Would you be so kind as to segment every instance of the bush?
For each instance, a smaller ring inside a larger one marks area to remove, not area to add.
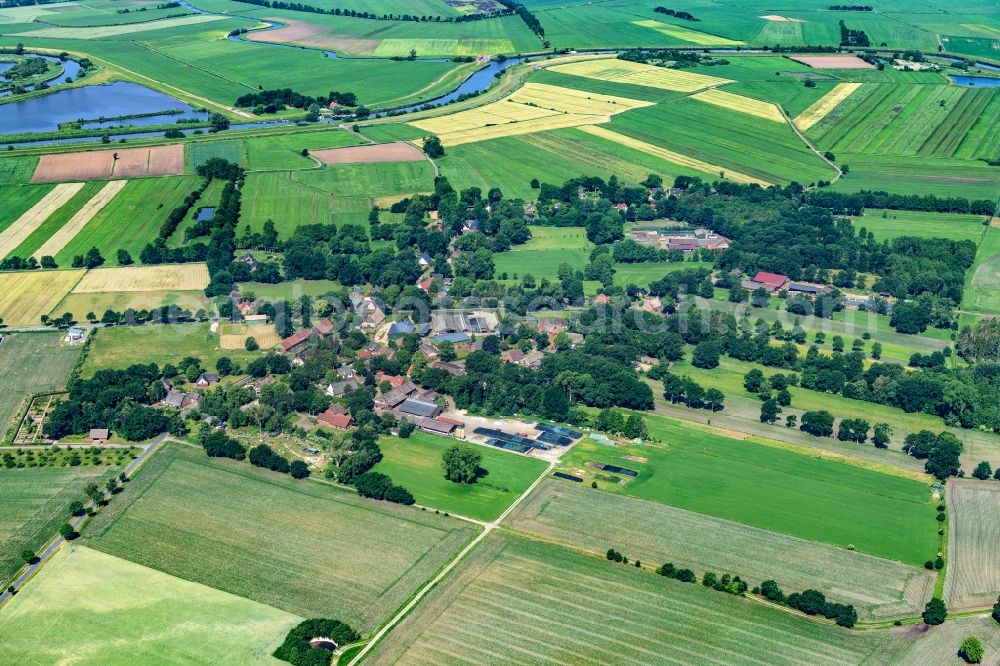
[[[310,474],[308,467],[304,461],[296,460],[289,463],[289,474],[296,479],[300,479],[308,477]]]
[[[325,649],[311,647],[309,641],[314,638],[322,637],[331,639],[340,647],[358,640],[360,636],[352,627],[337,620],[325,618],[308,619],[293,627],[286,636],[281,646],[277,648],[273,654],[275,658],[300,666],[329,665],[333,654]]]
[[[252,465],[283,473],[288,473],[290,469],[289,461],[265,444],[261,444],[251,449],[249,456],[249,460]]]
[[[984,655],[984,650],[980,641],[977,637],[971,636],[963,640],[958,654],[968,663],[980,663]]]

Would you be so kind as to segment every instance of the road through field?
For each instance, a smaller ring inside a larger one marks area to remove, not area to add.
[[[123,180],[109,182],[78,211],[32,255],[37,259],[46,256],[54,257],[86,226],[95,215],[99,212],[124,188],[128,181]]]
[[[0,235],[0,259],[5,257],[23,242],[50,217],[53,213],[64,205],[77,193],[83,188],[84,183],[65,183],[56,186],[44,197],[21,216],[5,230]]]

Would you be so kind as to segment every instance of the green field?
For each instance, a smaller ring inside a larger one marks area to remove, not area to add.
[[[584,485],[555,479],[546,481],[510,515],[509,527],[513,530],[599,556],[610,546],[643,563],[674,562],[677,566],[690,568],[699,575],[707,571],[737,573],[752,586],[770,578],[777,581],[786,589],[818,589],[830,597],[855,606],[863,622],[917,614],[932,594],[936,576],[924,569],[828,545],[772,532],[657,503],[592,489]]]
[[[850,632],[700,586],[670,580],[627,566],[501,533],[490,536],[471,556],[378,646],[366,664],[522,664],[526,663],[603,664],[696,663],[704,664],[773,663],[779,654],[781,663],[807,665],[860,663],[878,646],[878,640],[863,632]],[[649,568],[663,562],[642,562]]]
[[[29,182],[33,174],[39,160],[38,156],[21,156],[19,157],[0,157],[0,185],[12,185],[25,184]],[[4,192],[10,192],[8,189]]]
[[[683,262],[665,262],[633,263],[629,264],[619,263],[614,264],[614,285],[624,287],[630,284],[635,284],[641,287],[648,288],[650,282],[661,279],[672,271],[702,268],[712,269],[712,264],[708,262],[695,262],[685,261]]]
[[[47,193],[53,189],[53,185],[27,185],[29,186],[0,187],[0,196],[5,204],[0,209],[0,233],[6,229],[24,213],[41,200]]]
[[[98,247],[105,259],[105,265],[117,265],[117,250],[124,249],[130,253],[134,262],[138,262],[143,248],[157,239],[162,225],[171,211],[182,203],[186,196],[201,184],[201,177],[177,177],[134,179],[83,227],[79,233],[55,256],[59,266],[69,266],[74,256],[83,255],[92,247]]]
[[[635,469],[640,475],[622,486],[597,478],[600,485],[614,491],[797,537],[845,547],[919,566],[935,553],[937,539],[929,488],[921,482],[808,455],[805,449],[800,452],[761,445],[693,428],[677,420],[655,415],[646,416],[651,436],[663,443],[614,448],[603,446],[590,438],[580,442],[563,458],[560,468],[588,479],[595,474],[585,463],[595,461]],[[622,459],[626,455],[647,458],[648,463],[637,463]]]
[[[292,172],[249,173],[243,192],[243,212],[241,218],[242,225],[248,225],[254,230],[261,230],[267,219],[273,220],[280,238],[286,238],[299,226],[308,224],[351,223],[365,222],[372,203],[368,198],[337,198],[320,188],[304,187],[293,180]]]
[[[57,535],[59,529],[70,517],[69,505],[74,501],[84,499],[84,486],[92,481],[102,484],[105,478],[118,472],[108,467],[82,465],[74,467],[41,467],[0,470],[0,484],[2,484],[4,501],[0,506],[0,582],[5,584],[24,564],[20,551],[26,548],[38,553],[51,538]]]
[[[243,156],[243,148],[240,141],[232,140],[218,140],[214,141],[201,141],[188,143],[185,148],[189,171],[194,172],[200,166],[204,164],[210,159],[215,158],[224,159],[235,164],[245,165],[246,161]]]
[[[299,169],[313,168],[317,165],[314,160],[301,155],[302,149],[315,150],[358,145],[362,141],[355,135],[341,129],[297,135],[291,134],[278,135],[246,139],[245,145],[248,158],[248,169],[254,170]]]
[[[396,162],[361,164],[345,164],[331,165],[323,169],[295,172],[291,174],[291,179],[302,187],[323,190],[340,197],[377,197],[395,195],[407,195],[420,192],[433,192],[434,170],[429,162],[421,160],[413,162]]]
[[[62,334],[55,332],[4,334],[0,349],[0,375],[3,379],[3,389],[0,393],[0,429],[5,433],[23,400],[31,394],[55,391],[63,387],[80,354],[80,347],[74,347],[61,343]]]
[[[1000,314],[1000,228],[989,226],[986,231],[978,248],[974,264],[967,273],[962,305],[962,310],[983,314]]]
[[[0,639],[16,663],[63,663],[109,665],[198,663],[227,664],[283,664],[269,655],[301,617],[120,559],[82,546],[64,546],[25,589],[7,606],[0,622]]]
[[[39,226],[16,248],[8,255],[24,258],[31,256],[38,249],[54,234],[58,231],[96,194],[104,187],[106,183],[95,181],[88,182],[62,206],[56,210]],[[68,263],[63,267],[69,267]]]
[[[964,197],[970,199],[996,199],[1000,193],[997,181],[997,169],[982,162],[967,160],[924,157],[868,155],[849,153],[836,154],[838,164],[849,164],[850,172],[831,186],[832,190],[842,192],[855,192],[861,190],[882,190],[894,193],[926,195],[931,192],[942,197]]]
[[[445,479],[442,467],[442,454],[457,442],[453,439],[418,431],[413,432],[410,438],[382,437],[379,442],[384,458],[373,470],[389,475],[394,482],[408,489],[419,503],[443,511],[482,520],[495,520],[522,493],[531,485],[546,468],[546,462],[484,446],[475,446],[474,450],[482,455],[481,467],[490,473],[473,484],[458,484]]]
[[[241,283],[239,286],[242,293],[252,292],[259,299],[271,301],[300,299],[305,294],[316,298],[332,291],[342,293],[346,290],[339,282],[326,280],[303,280],[299,279],[275,284],[261,283]]]
[[[472,529],[460,522],[412,508],[361,499],[352,493],[311,481],[298,481],[242,463],[207,458],[200,450],[181,446],[168,448],[141,470],[128,489],[132,504],[116,503],[100,514],[86,534],[85,545],[146,566],[305,617],[336,617],[365,633],[376,627],[427,579],[472,535]]]
[[[225,355],[241,365],[257,355],[243,350],[221,350],[217,333],[211,333],[207,323],[183,323],[169,325],[148,325],[132,327],[127,326],[104,328],[93,340],[82,372],[83,376],[90,376],[102,369],[122,369],[134,364],[156,363],[161,366],[167,363],[176,363],[188,356],[200,359],[205,368],[214,369],[216,360]]]
[[[886,240],[901,236],[913,236],[931,238],[947,238],[955,240],[971,240],[978,243],[984,234],[986,228],[984,216],[950,213],[939,213],[916,211],[905,211],[874,209],[865,209],[865,214],[860,217],[853,217],[852,221],[857,229],[863,227],[874,235],[876,240]]]

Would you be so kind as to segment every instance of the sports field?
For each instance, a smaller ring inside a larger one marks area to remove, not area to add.
[[[546,462],[484,446],[473,446],[474,450],[482,455],[481,467],[490,473],[473,484],[458,484],[445,479],[442,465],[442,454],[458,441],[417,430],[409,438],[381,437],[379,444],[384,456],[383,460],[375,467],[375,471],[389,475],[394,482],[407,488],[414,496],[417,503],[456,514],[482,520],[495,520],[546,468]]]
[[[585,485],[556,479],[548,480],[510,515],[510,529],[601,556],[611,545],[631,558],[651,563],[672,562],[700,574],[707,571],[736,573],[752,585],[768,579],[778,580],[784,589],[817,589],[839,602],[853,604],[864,622],[918,613],[932,594],[936,575],[921,568],[820,543],[801,539],[657,503],[592,489]]]
[[[209,282],[208,269],[205,263],[194,263],[157,266],[133,266],[113,268],[99,268],[89,271],[73,290],[74,293],[115,292],[132,291],[136,292],[151,291],[184,291],[203,289]]]
[[[706,588],[665,579],[652,573],[504,533],[494,533],[441,585],[377,647],[366,664],[522,664],[526,663],[643,664],[665,661],[708,664],[771,663],[780,654],[782,663],[807,665],[861,663],[879,643],[870,634],[850,632]],[[649,568],[663,562],[642,562]]]
[[[7,326],[24,326],[39,325],[41,316],[49,313],[56,304],[69,292],[85,273],[83,269],[47,271],[9,272],[0,273],[0,315]]]
[[[996,548],[1000,540],[996,527],[1000,521],[1000,483],[970,479],[960,479],[950,483],[946,495],[949,516],[948,567],[945,583],[945,598],[950,608],[962,609],[991,607],[997,600],[997,595],[1000,588],[1000,568],[996,556]]]
[[[9,652],[25,658],[22,663],[68,663],[93,665],[176,664],[179,657],[187,663],[243,664],[281,664],[270,656],[289,629],[303,619],[292,614],[75,544],[63,547],[26,588],[7,606],[0,622],[0,637]]]
[[[61,344],[62,333],[48,332],[5,334],[0,347],[0,377],[4,377],[4,389],[0,393],[0,438],[4,435],[23,400],[31,394],[57,390],[63,387],[80,353],[80,347]]]
[[[182,446],[168,449],[145,466],[129,486],[131,504],[115,503],[95,520],[86,536],[85,545],[167,573],[306,617],[337,617],[363,632],[372,630],[438,568],[473,534],[469,525],[413,508],[361,499],[352,493],[309,481],[299,481],[241,463],[208,458],[199,450]]]
[[[0,505],[0,582],[5,584],[24,564],[20,551],[27,549],[37,552],[57,533],[60,526],[68,521],[70,503],[84,498],[83,486],[92,481],[102,484],[105,478],[116,473],[112,468],[87,465],[73,467],[41,467],[21,469],[0,469],[0,484],[2,484],[4,501]]]
[[[181,323],[183,324],[110,327],[102,329],[92,342],[83,370],[83,376],[90,376],[98,370],[112,368],[122,369],[134,364],[156,363],[161,366],[167,363],[177,363],[182,359],[189,356],[200,359],[206,368],[213,368],[219,357],[226,356],[242,364],[258,355],[244,350],[224,350],[220,347],[218,334],[210,331],[208,323]]]
[[[436,118],[414,121],[410,124],[431,133],[438,135],[444,145],[450,146],[508,136],[527,134],[548,130],[608,122],[613,115],[652,104],[645,101],[580,91],[575,89],[536,83],[528,83],[503,100],[474,109]]]
[[[936,522],[927,484],[828,459],[813,457],[808,449],[795,450],[762,445],[709,430],[696,429],[683,422],[658,415],[645,416],[652,437],[663,443],[615,448],[606,447],[589,438],[580,442],[562,459],[561,468],[588,481],[595,477],[601,488],[809,540],[822,542],[920,566],[936,552]],[[611,482],[585,464],[594,461],[637,470],[638,476],[624,485]],[[634,463],[624,459],[625,454],[648,459],[646,463]]]

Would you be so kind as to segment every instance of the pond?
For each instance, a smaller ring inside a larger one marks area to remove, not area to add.
[[[80,71],[81,67],[76,61],[67,59],[61,63],[62,67],[61,72],[55,76],[46,80],[45,83],[50,86],[56,85],[65,81],[66,78],[76,79]],[[51,62],[59,62],[59,58],[32,53],[27,53],[26,56],[36,58],[42,58]],[[17,63],[9,62],[2,62],[0,65],[0,75],[12,67]],[[13,92],[9,91],[0,91],[0,97],[11,95]]]
[[[37,132],[58,130],[58,124],[79,120],[90,120],[177,110],[183,111],[178,115],[147,117],[105,122],[114,125],[148,125],[157,122],[172,122],[183,117],[207,117],[204,113],[197,112],[190,106],[176,99],[137,84],[125,82],[117,82],[109,84],[71,88],[49,94],[4,105],[0,109],[0,134]]]
[[[956,85],[967,87],[1000,87],[1000,79],[996,78],[952,75],[950,78]]]

